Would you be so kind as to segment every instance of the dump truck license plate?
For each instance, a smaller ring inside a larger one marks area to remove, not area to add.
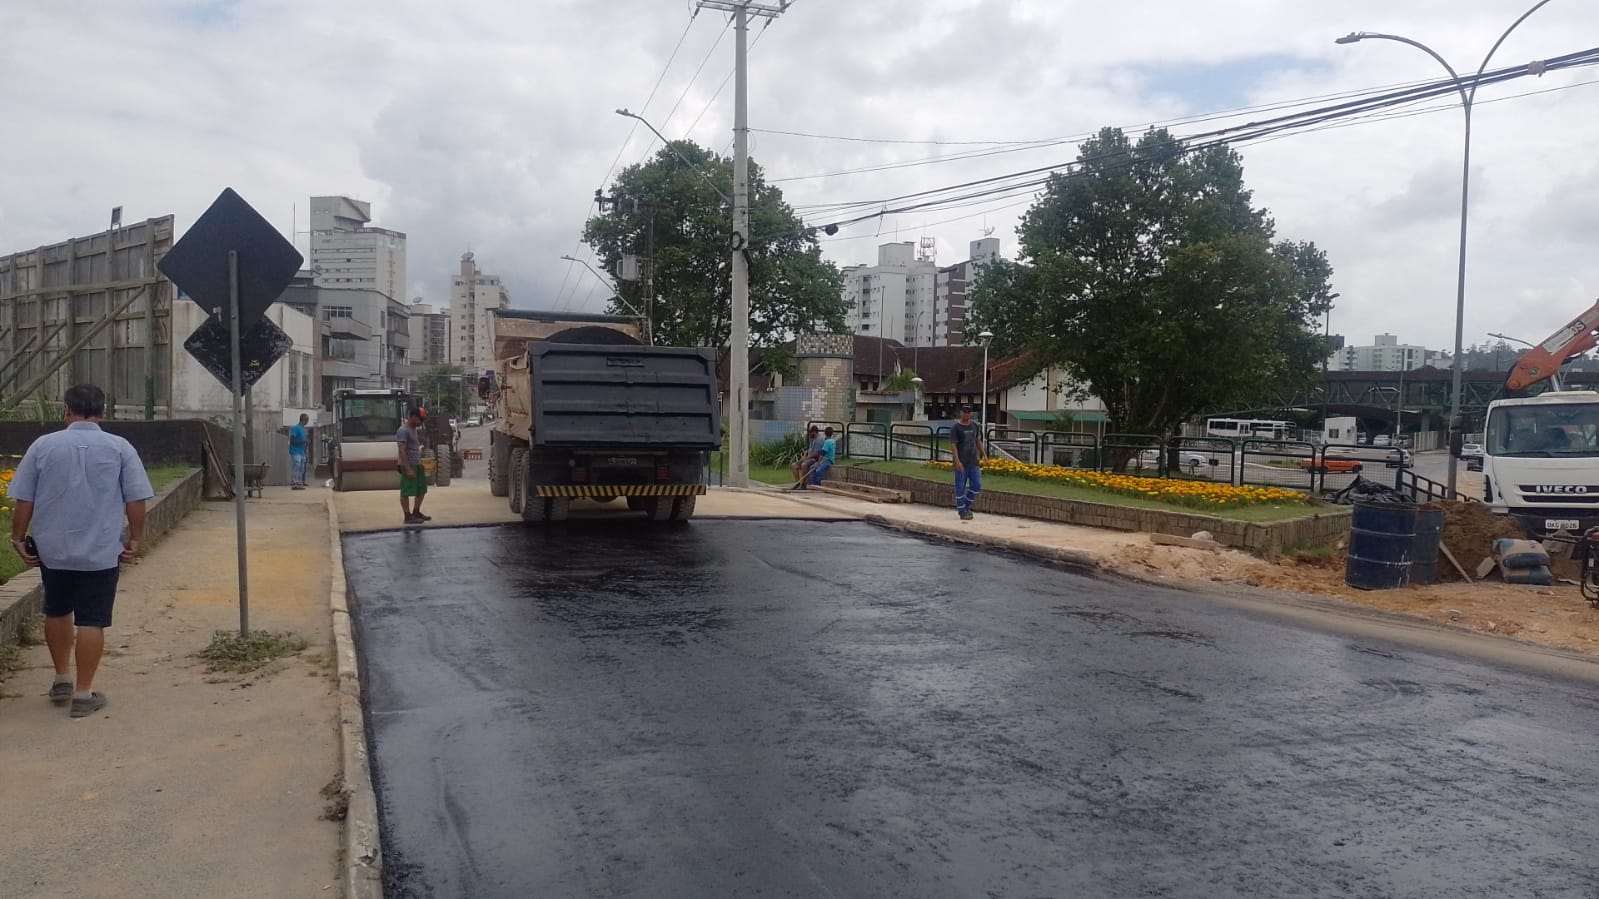
[[[1544,526],[1546,530],[1554,531],[1563,529],[1573,531],[1579,530],[1580,524],[1578,519],[1546,519]]]

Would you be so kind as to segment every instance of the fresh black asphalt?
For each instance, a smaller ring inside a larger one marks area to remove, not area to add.
[[[1448,897],[1599,896],[1599,701],[1591,685],[1311,629],[1193,594],[1088,578],[1012,557],[907,538],[861,523],[701,522],[675,528],[644,523],[420,530],[347,537],[345,562],[354,594],[390,897],[673,896]]]

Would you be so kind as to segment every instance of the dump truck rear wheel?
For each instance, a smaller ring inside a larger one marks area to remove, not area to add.
[[[491,495],[497,497],[506,497],[510,492],[510,481],[511,469],[509,457],[509,448],[505,440],[499,439],[497,434],[491,434],[491,446],[488,455],[489,478]]]
[[[649,511],[649,500],[643,497],[629,496],[627,499],[627,505],[630,511]]]
[[[672,504],[671,521],[687,521],[693,517],[698,497],[692,496],[675,498]]]
[[[650,498],[646,510],[647,517],[653,521],[670,521],[674,508],[674,500],[670,498]]]
[[[562,522],[567,520],[570,511],[571,503],[571,498],[552,498],[547,500],[546,517],[549,522]]]
[[[526,479],[526,449],[517,448],[510,451],[508,462],[508,489],[510,510],[514,513],[522,512],[523,490],[523,483]]]

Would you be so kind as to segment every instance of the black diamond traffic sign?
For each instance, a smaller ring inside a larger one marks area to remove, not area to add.
[[[304,261],[294,246],[232,189],[227,187],[157,265],[158,269],[200,306],[210,312],[220,309],[225,317],[229,314],[230,293],[228,251],[238,252],[238,291],[241,328],[247,335],[273,302],[277,301]]]
[[[262,318],[244,334],[241,340],[241,382],[243,392],[247,393],[260,378],[285,354],[294,347],[292,338],[268,318]],[[207,370],[232,391],[230,331],[212,315],[191,334],[184,344],[186,350]]]

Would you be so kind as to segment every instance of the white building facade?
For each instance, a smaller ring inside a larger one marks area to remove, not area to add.
[[[472,252],[462,255],[460,273],[453,279],[449,311],[450,322],[451,362],[462,366],[468,373],[480,373],[494,366],[492,335],[492,312],[496,309],[509,308],[509,296],[499,277],[486,274],[479,270]]]
[[[877,265],[846,267],[843,271],[848,326],[852,333],[895,340],[909,346],[922,347],[963,345],[968,288],[981,264],[999,257],[999,239],[987,238],[970,243],[971,258],[952,266],[940,267],[931,259],[918,257],[915,243],[905,242],[880,245]]]
[[[1396,336],[1391,334],[1375,335],[1373,344],[1362,346],[1346,346],[1335,351],[1328,361],[1328,369],[1334,371],[1395,371],[1412,370],[1427,366],[1448,367],[1448,357],[1446,353],[1415,345],[1399,344]]]
[[[408,317],[410,362],[420,366],[433,366],[451,363],[452,358],[450,336],[451,330],[448,310],[439,310],[417,298],[410,304]]]
[[[403,300],[407,293],[406,237],[404,233],[370,226],[371,204],[341,196],[311,197],[310,234],[310,266],[317,286],[339,288],[376,290],[393,299]]]
[[[246,432],[249,461],[268,463],[265,484],[282,485],[289,483],[287,428],[295,424],[302,413],[308,415],[313,426],[327,424],[331,414],[322,411],[317,368],[317,324],[311,316],[283,303],[273,303],[264,314],[293,340],[293,348],[258,380],[248,394],[249,427]],[[172,390],[172,417],[210,419],[231,427],[232,391],[185,351],[174,355]],[[207,313],[190,300],[182,299],[173,303],[172,322],[176,333],[191,333],[207,319]]]

